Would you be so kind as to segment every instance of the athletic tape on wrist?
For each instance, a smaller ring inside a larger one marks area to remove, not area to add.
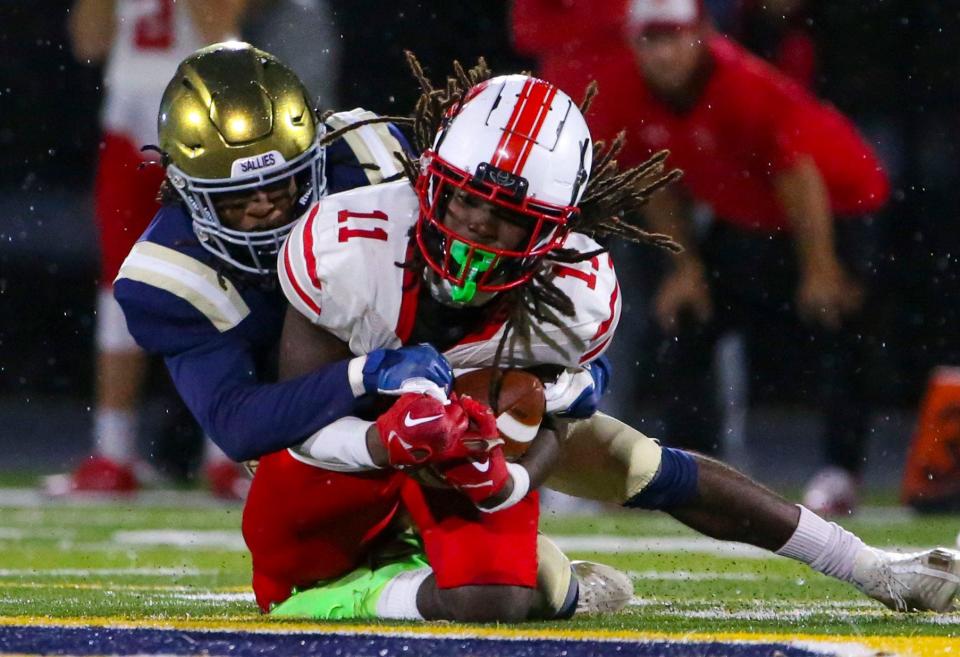
[[[364,355],[351,359],[348,363],[347,375],[349,384],[354,397],[359,397],[366,393],[366,389],[364,385],[363,376],[363,370],[368,356]]]
[[[510,507],[514,505],[525,497],[529,491],[530,487],[530,479],[528,471],[521,465],[517,463],[507,463],[507,470],[513,481],[513,489],[510,495],[503,502],[492,508],[478,507],[482,512],[489,513],[493,513]]]

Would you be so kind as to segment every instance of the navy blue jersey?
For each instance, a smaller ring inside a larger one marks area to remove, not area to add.
[[[294,445],[332,421],[354,413],[356,400],[348,382],[346,360],[290,381],[274,382],[273,357],[282,329],[286,300],[275,279],[238,273],[199,245],[190,218],[181,203],[161,209],[126,259],[114,284],[114,293],[123,310],[130,333],[145,351],[163,356],[178,391],[205,432],[234,460],[241,461]],[[327,193],[334,193],[392,178],[402,173],[393,152],[410,147],[394,125],[378,124],[361,127],[326,147]],[[360,109],[333,115],[326,120],[329,131],[374,115]]]

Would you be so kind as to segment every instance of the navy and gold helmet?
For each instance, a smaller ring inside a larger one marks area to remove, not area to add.
[[[196,233],[203,247],[233,266],[247,272],[266,274],[275,270],[276,255],[292,226],[293,214],[287,224],[265,230],[243,231],[224,226],[215,208],[216,199],[282,184],[292,178],[296,181],[295,202],[305,208],[325,192],[324,150],[318,143],[324,131],[309,100],[308,93],[297,76],[277,58],[246,43],[233,41],[206,46],[184,59],[165,90],[159,111],[159,145],[167,159],[167,178],[188,207]]]

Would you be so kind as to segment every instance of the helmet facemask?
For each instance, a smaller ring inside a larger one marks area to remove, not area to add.
[[[563,244],[571,220],[578,210],[573,206],[558,206],[527,197],[527,180],[486,163],[478,165],[476,175],[472,175],[446,162],[430,150],[422,158],[423,171],[416,183],[421,215],[416,228],[416,238],[426,264],[444,282],[451,301],[457,304],[471,305],[488,300],[494,294],[520,286],[532,278],[546,254]],[[476,242],[445,225],[447,207],[453,194],[464,193],[476,199],[505,209],[528,229],[525,239],[515,249],[502,249]]]
[[[325,164],[325,149],[315,142],[311,147],[295,158],[278,166],[246,176],[217,179],[206,179],[189,176],[172,163],[167,166],[167,177],[186,205],[193,221],[193,227],[202,247],[239,270],[264,276],[275,271],[277,254],[299,215],[326,192]],[[293,178],[296,188],[288,222],[281,226],[264,230],[246,231],[230,228],[222,222],[216,209],[216,202],[221,195],[250,192]],[[323,136],[322,127],[317,140]]]
[[[234,41],[209,45],[184,58],[163,94],[158,117],[159,146],[167,158],[167,178],[185,204],[192,219],[193,227],[202,247],[238,270],[264,276],[275,272],[276,255],[299,213],[325,193],[323,128],[311,106],[308,92],[294,72],[273,56],[244,43]],[[288,198],[275,192],[286,181],[294,181],[296,188],[288,222],[278,226],[275,216],[258,223],[255,215],[238,222],[233,218],[245,194],[252,199],[259,188],[286,203]],[[217,212],[217,202],[230,208],[223,214]]]

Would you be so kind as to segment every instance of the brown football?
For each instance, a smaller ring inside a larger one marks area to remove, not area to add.
[[[526,371],[518,369],[503,369],[497,404],[491,404],[491,380],[497,368],[487,367],[465,373],[457,377],[454,382],[454,390],[460,395],[467,395],[492,407],[497,414],[497,424],[501,438],[505,440],[504,450],[507,458],[516,458],[525,452],[539,429],[545,410],[545,398],[543,386],[538,377]]]

